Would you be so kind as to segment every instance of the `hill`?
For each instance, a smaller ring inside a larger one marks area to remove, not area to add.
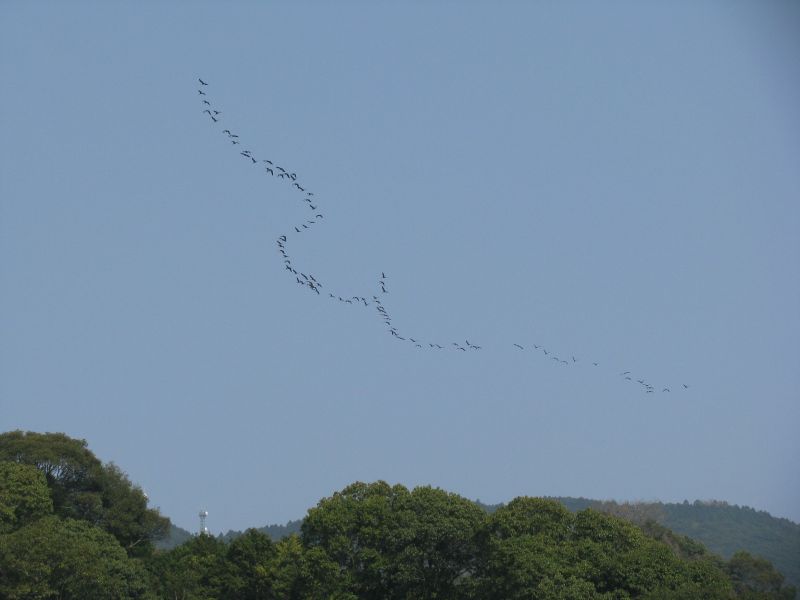
[[[640,525],[650,521],[654,521],[678,534],[687,536],[703,544],[714,553],[729,559],[737,552],[742,550],[767,559],[786,577],[787,582],[795,586],[800,586],[800,525],[787,519],[774,517],[765,511],[761,511],[745,506],[732,505],[718,500],[671,503],[649,502],[621,503],[580,498],[554,497],[572,512],[592,508],[627,519]]]

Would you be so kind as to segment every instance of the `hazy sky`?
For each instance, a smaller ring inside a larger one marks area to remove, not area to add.
[[[718,498],[800,521],[800,40],[800,6],[795,2],[430,3],[348,2],[263,3],[5,2],[0,5],[0,430],[61,431],[87,440],[98,457],[118,463],[178,525],[196,530],[198,509],[207,508],[212,532],[285,522],[354,480],[433,485],[490,503],[528,494],[673,501]],[[221,129],[234,131],[253,154],[297,173],[325,216],[321,225],[288,240],[291,258],[330,288],[370,297],[386,272],[388,294],[379,294],[401,333],[445,345],[470,339],[481,351],[421,350],[392,338],[372,308],[341,304],[295,285],[276,252],[275,239],[309,216],[299,193],[240,156]],[[198,76],[222,118],[216,125],[202,112]],[[578,363],[562,365],[531,349],[537,343]],[[619,375],[626,370],[658,387],[652,395]]]

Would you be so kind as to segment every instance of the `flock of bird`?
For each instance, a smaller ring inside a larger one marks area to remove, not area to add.
[[[412,337],[396,327],[381,298],[388,293],[387,276],[382,272],[373,294],[358,295],[340,294],[330,289],[311,273],[299,270],[287,250],[289,236],[305,233],[325,219],[314,193],[308,190],[306,185],[301,183],[296,173],[267,158],[256,157],[251,150],[244,148],[240,136],[227,128],[220,131],[244,160],[254,167],[261,167],[265,175],[282,181],[299,194],[298,198],[310,212],[311,217],[292,226],[294,233],[280,235],[276,241],[277,249],[282,258],[284,269],[296,284],[320,296],[339,303],[373,308],[385,326],[387,333],[397,341],[410,344],[419,349],[442,351],[471,352],[483,350],[482,346],[466,340],[441,344],[425,339]],[[540,344],[523,345],[519,343],[514,343],[509,346],[521,352],[540,352],[543,358],[562,366],[577,366],[585,362],[571,355],[567,359],[557,355]],[[199,87],[197,91],[203,107],[202,114],[207,115],[212,123],[219,123],[223,113],[212,104],[207,93],[208,83],[198,77]],[[669,386],[655,386],[642,377],[636,377],[628,370],[618,374],[622,380],[639,386],[644,393],[668,393],[672,391]],[[596,361],[586,361],[594,367],[600,367],[600,363]],[[689,385],[682,383],[680,388],[688,390]]]

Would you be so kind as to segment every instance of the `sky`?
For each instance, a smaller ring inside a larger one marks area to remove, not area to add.
[[[0,430],[59,431],[86,441],[99,458],[118,464],[177,525],[196,531],[201,507],[213,533],[288,521],[354,480],[431,485],[491,504],[523,495],[674,501],[717,498],[800,521],[800,234],[800,5],[793,2],[337,2],[254,3],[32,2],[5,0],[0,8]],[[322,283],[319,296],[287,270],[275,241],[283,234],[292,266]],[[295,174],[304,192],[265,170],[264,159]],[[401,336],[425,345],[395,339],[375,309],[375,294]],[[366,298],[371,306],[329,298],[333,293]],[[302,201],[311,190],[317,211]],[[213,123],[204,108],[221,111]]]

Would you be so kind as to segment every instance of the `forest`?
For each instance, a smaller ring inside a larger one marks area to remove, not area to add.
[[[666,528],[662,514],[625,514],[633,509],[598,506],[569,507],[555,499],[522,497],[492,508],[437,488],[355,482],[319,501],[291,533],[276,540],[267,532],[252,529],[228,537],[192,536],[173,548],[158,547],[172,529],[169,519],[148,505],[147,497],[116,464],[104,463],[89,450],[87,442],[63,434],[14,431],[0,434],[0,599],[142,598],[147,599],[412,599],[623,599],[627,598],[792,599],[797,592],[768,560],[738,549],[727,559],[708,550],[702,543]]]

